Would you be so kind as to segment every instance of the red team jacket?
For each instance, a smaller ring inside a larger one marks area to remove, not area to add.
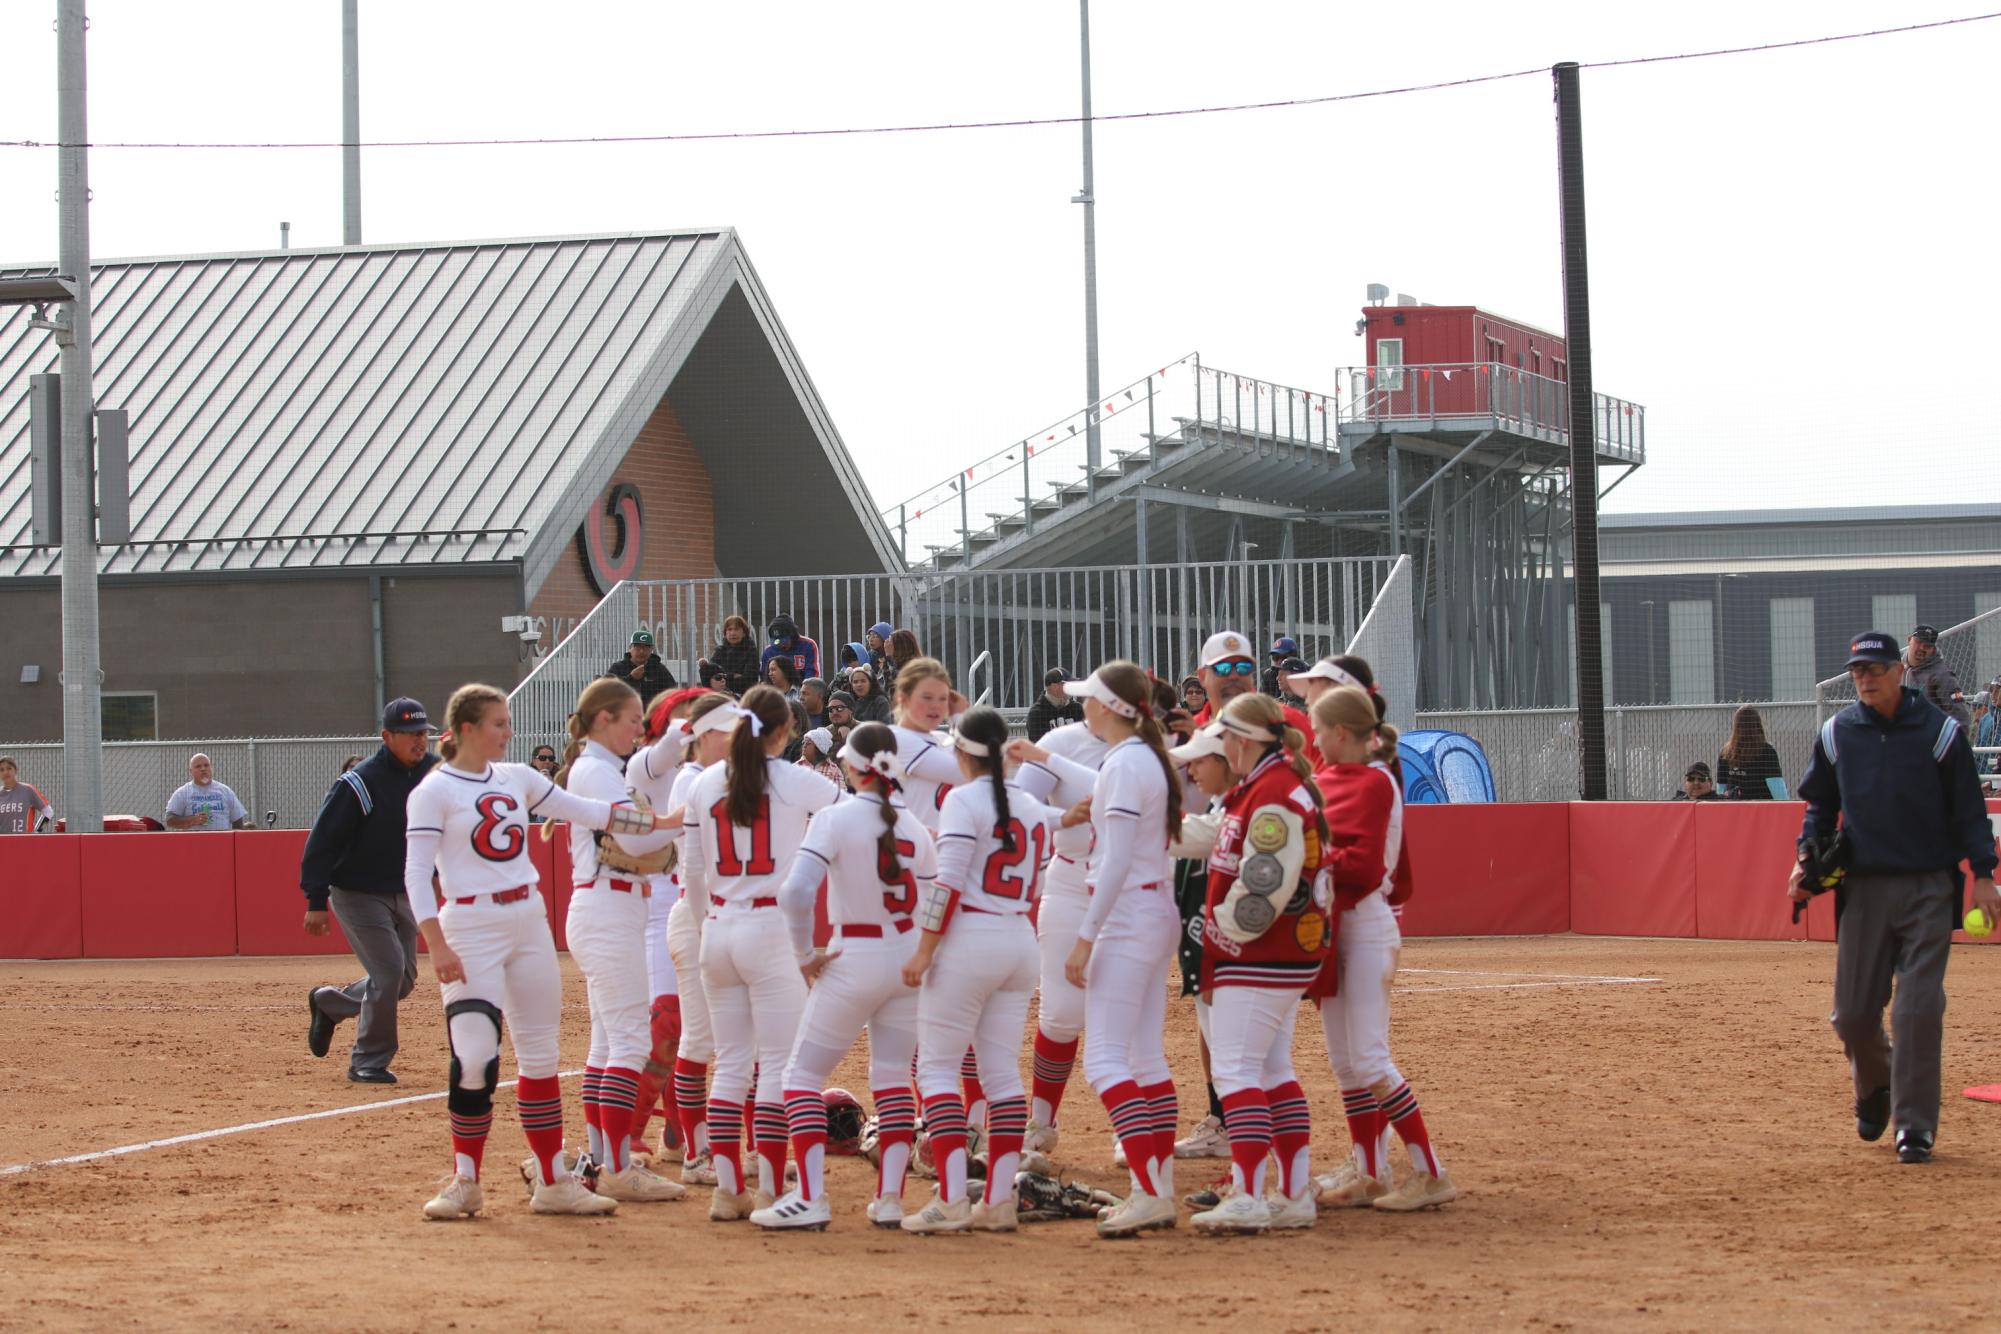
[[[1237,879],[1247,821],[1255,810],[1268,805],[1287,806],[1302,818],[1309,840],[1300,881],[1310,887],[1323,861],[1314,814],[1314,795],[1278,754],[1266,758],[1225,796],[1216,845],[1209,857],[1201,986],[1205,995],[1217,987],[1230,985],[1303,990],[1321,970],[1334,936],[1333,914],[1309,900],[1298,914],[1283,911],[1295,891],[1283,888],[1272,897],[1281,914],[1256,940],[1240,943],[1223,935],[1215,926],[1215,913]]]
[[[1328,865],[1333,876],[1337,909],[1349,909],[1381,887],[1385,876],[1388,826],[1395,799],[1394,780],[1384,771],[1367,764],[1324,764],[1316,773],[1329,829]],[[1338,994],[1338,966],[1333,962],[1336,951],[1330,948],[1328,962],[1307,992],[1307,999],[1315,1001]],[[1391,896],[1393,904],[1408,896],[1409,879],[1402,874]],[[1338,943],[1338,912],[1329,935]],[[1406,858],[1398,856],[1399,873],[1406,867]]]

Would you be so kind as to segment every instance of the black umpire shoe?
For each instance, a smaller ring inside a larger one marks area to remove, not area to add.
[[[1899,1134],[1897,1141],[1897,1150],[1900,1163],[1907,1164],[1921,1164],[1931,1161],[1933,1149],[1933,1140],[1931,1136],[1922,1132],[1908,1131]]]
[[[384,1068],[368,1069],[351,1067],[348,1072],[348,1080],[352,1083],[378,1085],[395,1085],[398,1081],[396,1076],[390,1071]]]
[[[1885,1087],[1877,1090],[1865,1099],[1860,1100],[1855,1104],[1856,1130],[1859,1137],[1866,1142],[1874,1142],[1880,1139],[1887,1130],[1891,1114],[1891,1096],[1889,1088]]]
[[[318,988],[309,990],[308,1003],[311,1016],[308,1034],[308,1046],[310,1054],[317,1058],[324,1058],[328,1053],[336,1025],[334,1020],[319,1010],[315,999]]]

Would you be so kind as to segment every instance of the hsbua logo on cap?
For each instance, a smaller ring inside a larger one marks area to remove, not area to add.
[[[587,577],[596,592],[602,596],[618,583],[637,577],[643,556],[643,510],[638,489],[630,483],[619,483],[610,490],[602,506],[595,506],[588,512],[579,533],[579,543]],[[617,523],[618,532],[616,546],[609,545],[607,520]]]

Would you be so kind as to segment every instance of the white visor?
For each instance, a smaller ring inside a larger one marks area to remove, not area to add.
[[[711,710],[689,725],[689,734],[692,739],[716,731],[733,731],[742,719],[742,711],[732,706],[725,705]]]
[[[985,758],[991,754],[991,746],[970,739],[955,730],[952,735],[953,744],[957,749],[977,758]]]
[[[1274,733],[1267,728],[1254,724],[1231,718],[1226,713],[1217,717],[1210,726],[1222,729],[1243,738],[1262,743],[1269,743],[1277,739]]]
[[[1120,697],[1105,683],[1097,672],[1093,672],[1090,676],[1080,681],[1064,682],[1064,691],[1069,697],[1094,699],[1117,715],[1129,720],[1136,720],[1139,716],[1138,709]]]
[[[1366,692],[1367,688],[1359,679],[1329,660],[1321,660],[1304,672],[1287,674],[1282,677],[1284,686],[1296,694],[1303,694],[1304,683],[1311,680],[1325,680],[1337,685],[1353,686]]]
[[[1225,755],[1224,743],[1225,729],[1218,723],[1211,723],[1198,730],[1187,743],[1168,750],[1169,757],[1177,764],[1185,766],[1200,758],[1207,756],[1221,757]]]

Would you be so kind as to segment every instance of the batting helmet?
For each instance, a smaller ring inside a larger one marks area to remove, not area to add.
[[[845,1089],[829,1088],[823,1094],[828,1116],[827,1151],[837,1156],[857,1156],[861,1153],[865,1116],[864,1110],[858,1100]]]

